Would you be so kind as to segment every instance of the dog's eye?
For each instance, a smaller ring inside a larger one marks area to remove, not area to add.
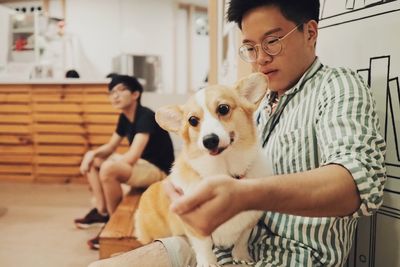
[[[228,114],[230,110],[230,106],[226,104],[220,104],[217,109],[217,113],[223,116],[224,115]]]
[[[194,127],[196,127],[198,125],[199,121],[199,119],[197,117],[193,116],[191,116],[188,120],[189,124]]]

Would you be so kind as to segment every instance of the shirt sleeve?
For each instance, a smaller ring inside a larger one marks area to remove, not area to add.
[[[119,117],[117,125],[115,131],[120,137],[122,137],[126,136],[126,128],[124,124],[123,115],[124,114],[120,114]]]
[[[383,201],[383,189],[386,178],[386,173],[384,159],[386,149],[386,145],[384,140],[380,133],[380,128],[377,114],[375,110],[373,98],[370,90],[359,75],[347,69],[334,69],[322,89],[323,91],[318,102],[318,117],[316,131],[321,154],[321,165],[338,164],[347,169],[351,174],[357,187],[361,200],[361,204],[359,208],[351,217],[357,217],[365,215],[372,215],[381,205]]]
[[[157,125],[156,121],[155,120],[155,113],[149,110],[145,110],[147,111],[142,113],[141,112],[140,117],[137,118],[136,128],[136,132],[139,133],[147,133],[151,134],[155,133]]]

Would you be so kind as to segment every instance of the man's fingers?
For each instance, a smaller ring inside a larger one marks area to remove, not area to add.
[[[182,189],[175,187],[172,182],[167,179],[163,181],[162,184],[165,192],[172,202],[178,198],[183,195],[183,193]]]
[[[178,198],[174,201],[172,203],[170,207],[171,211],[172,211],[180,215],[191,211],[200,206],[204,203],[208,201],[212,198],[212,194],[209,192],[205,190],[196,190],[192,193],[189,195],[185,195]]]

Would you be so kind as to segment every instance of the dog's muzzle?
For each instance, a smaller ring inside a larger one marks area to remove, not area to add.
[[[213,150],[217,148],[218,148],[219,142],[219,138],[216,134],[212,133],[213,134],[209,134],[203,137],[203,143],[204,147],[208,149],[209,150]]]
[[[209,150],[210,154],[211,155],[216,156],[214,155],[218,155],[223,152],[226,148],[227,147],[219,147],[220,138],[215,134],[213,133],[211,134],[205,135],[203,138],[203,144],[205,148]]]
[[[210,155],[214,155],[212,156],[218,155],[224,151],[229,145],[233,143],[234,139],[234,134],[232,131],[230,134],[230,143],[228,146],[220,147],[219,148],[220,140],[217,134],[212,133],[204,136],[203,139],[203,144],[206,149],[210,152]]]

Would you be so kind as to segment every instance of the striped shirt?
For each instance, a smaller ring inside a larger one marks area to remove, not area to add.
[[[338,164],[346,168],[352,175],[359,192],[361,204],[358,210],[349,217],[303,217],[267,211],[252,232],[249,241],[249,251],[255,261],[254,266],[343,266],[349,253],[359,217],[373,214],[383,202],[383,187],[386,177],[384,158],[386,147],[383,137],[379,133],[379,122],[371,92],[360,76],[351,70],[343,68],[332,68],[322,65],[317,58],[296,85],[282,95],[275,111],[270,115],[270,94],[266,95],[256,114],[260,136],[264,141],[269,134],[269,138],[262,150],[271,158],[275,175],[286,174],[306,171],[330,164]],[[216,253],[220,263],[226,262],[228,257],[216,249]]]

